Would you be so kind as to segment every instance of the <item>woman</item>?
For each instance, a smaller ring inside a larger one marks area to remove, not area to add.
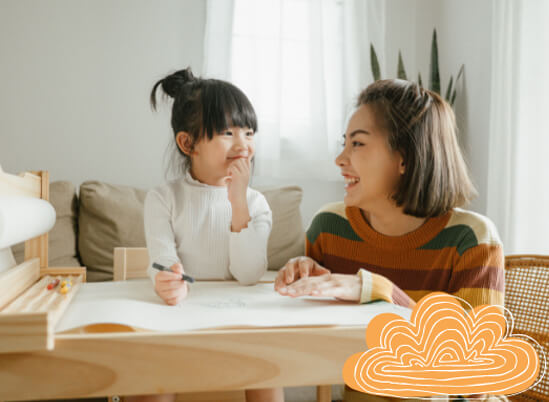
[[[380,300],[412,308],[420,298],[433,291],[443,291],[462,298],[472,306],[484,304],[504,304],[504,254],[495,226],[486,217],[458,208],[469,200],[474,192],[456,137],[455,117],[451,108],[440,96],[411,82],[400,80],[381,80],[372,84],[361,93],[344,137],[344,149],[335,161],[345,179],[345,202],[327,205],[315,215],[306,235],[306,256],[292,259],[278,273],[274,288],[281,294],[295,297],[307,295],[335,298],[363,303]]]

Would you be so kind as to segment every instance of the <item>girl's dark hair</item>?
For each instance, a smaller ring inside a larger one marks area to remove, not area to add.
[[[468,170],[460,150],[456,135],[455,115],[449,104],[436,93],[422,88],[418,84],[403,80],[378,80],[369,86],[359,95],[357,106],[368,105],[373,108],[377,125],[388,133],[388,142],[393,151],[397,151],[402,155],[405,165],[405,172],[402,176],[393,197],[398,206],[404,207],[404,213],[418,217],[428,217],[439,216],[469,201],[476,193],[468,174]]]
[[[151,107],[156,110],[157,104],[156,93],[159,86],[163,89],[164,94],[174,99],[172,108],[171,121],[174,137],[181,131],[187,132],[191,139],[191,151],[199,141],[206,138],[211,140],[216,132],[220,132],[231,126],[246,127],[257,131],[257,119],[255,111],[249,100],[241,90],[229,82],[215,79],[204,79],[194,76],[190,67],[177,71],[156,82],[152,89],[150,96]],[[190,165],[190,157],[184,153],[176,146],[177,150],[184,158],[184,169],[188,169]]]

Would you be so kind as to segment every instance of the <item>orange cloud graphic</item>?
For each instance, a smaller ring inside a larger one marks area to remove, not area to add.
[[[479,306],[469,312],[464,310],[457,298],[443,292],[434,292],[424,297],[416,304],[409,322],[392,313],[380,314],[371,321],[366,330],[367,352],[353,354],[346,362],[343,369],[343,376],[346,384],[356,390],[372,394],[400,397],[416,397],[436,395],[495,394],[511,394],[523,391],[533,384],[539,373],[539,358],[531,344],[519,338],[504,338],[507,326],[505,318],[499,307],[488,305]]]

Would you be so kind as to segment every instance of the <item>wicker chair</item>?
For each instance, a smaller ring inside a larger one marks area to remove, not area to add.
[[[549,360],[549,256],[531,255],[513,255],[506,257],[505,268],[505,306],[513,313],[514,323],[513,332],[527,335],[534,338],[541,346]],[[549,375],[547,371],[542,380],[534,387],[522,393],[508,398],[513,401],[549,401]]]

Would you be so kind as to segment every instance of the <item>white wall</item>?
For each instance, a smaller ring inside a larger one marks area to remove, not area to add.
[[[157,114],[151,111],[148,102],[149,91],[155,81],[174,69],[189,65],[199,74],[202,66],[205,0],[80,0],[76,2],[69,0],[1,0],[0,5],[0,76],[2,80],[0,95],[0,165],[8,172],[47,168],[53,180],[70,180],[77,185],[86,180],[98,180],[147,188],[164,181],[163,161],[167,143],[171,138],[168,107],[163,107]],[[396,76],[397,53],[401,48],[409,77],[416,79],[418,66],[426,83],[432,30],[435,25],[438,29],[441,76],[445,88],[450,73],[455,74],[461,62],[466,65],[466,91],[460,93],[456,107],[458,123],[479,195],[471,208],[485,213],[490,80],[491,2],[471,0],[387,0],[386,66],[387,76]],[[342,199],[343,182],[291,180],[280,181],[257,177],[255,185],[297,184],[304,188],[303,219],[306,224],[315,211],[326,202]]]
[[[52,180],[69,180],[78,185],[83,181],[93,179],[146,188],[163,181],[162,158],[170,133],[167,108],[153,115],[148,103],[149,93],[154,82],[173,69],[189,65],[198,72],[202,66],[202,44],[205,16],[205,2],[198,0],[164,0],[160,2],[152,0],[53,0],[43,1],[21,0],[1,0],[0,5],[0,76],[3,82],[0,97],[0,163],[5,171],[13,173],[24,170],[48,169]]]

